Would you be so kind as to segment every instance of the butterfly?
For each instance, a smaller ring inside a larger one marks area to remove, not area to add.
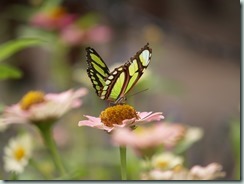
[[[86,54],[87,60],[87,64],[88,66],[87,71],[89,78],[90,78],[97,95],[102,99],[113,103],[114,104],[120,104],[125,102],[125,95],[130,91],[140,78],[148,66],[150,62],[152,53],[152,49],[150,48],[148,43],[142,48],[132,57],[123,65],[116,68],[111,72],[110,71],[106,64],[96,51],[93,48],[89,47],[86,48],[87,56]]]

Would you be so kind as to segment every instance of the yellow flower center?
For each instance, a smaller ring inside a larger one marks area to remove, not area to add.
[[[169,165],[168,161],[160,161],[157,163],[157,167],[160,168],[165,169],[169,167]]]
[[[140,136],[144,136],[146,134],[151,131],[153,131],[153,127],[149,126],[145,127],[137,127],[134,131],[135,134],[136,132],[136,135]]]
[[[124,105],[118,105],[110,107],[101,112],[100,116],[101,120],[105,125],[109,127],[113,127],[113,124],[116,124],[121,125],[123,120],[127,119],[131,119],[134,118],[139,119],[139,118],[136,111],[135,110],[132,106],[123,104]]]
[[[66,9],[62,7],[59,7],[52,9],[53,10],[49,12],[49,14],[50,18],[57,19],[61,18],[62,17],[66,14]]]
[[[31,91],[29,92],[21,99],[20,104],[21,109],[26,110],[27,110],[34,104],[36,104],[41,103],[45,101],[44,97],[44,93],[43,93],[39,91]]]
[[[21,146],[19,147],[15,150],[14,155],[16,160],[19,161],[25,156],[25,151]]]
[[[172,169],[176,172],[180,172],[182,169],[183,171],[183,169],[182,165],[178,164],[180,165],[177,165]]]

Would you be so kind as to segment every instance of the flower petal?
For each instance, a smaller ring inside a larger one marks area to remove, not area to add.
[[[96,128],[105,130],[109,132],[113,130],[114,127],[108,127],[104,125],[101,121],[101,119],[96,117],[85,115],[83,116],[89,119],[87,120],[85,120],[79,121],[78,126],[87,126]]]
[[[164,115],[163,117],[162,112],[157,112],[152,114],[152,112],[141,112],[143,113],[139,113],[139,115],[141,119],[141,120],[146,121],[158,121],[162,119],[164,119]]]

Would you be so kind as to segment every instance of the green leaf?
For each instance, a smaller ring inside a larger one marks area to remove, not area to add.
[[[241,141],[241,132],[240,121],[237,117],[236,119],[233,119],[230,124],[230,137],[232,145],[233,153],[234,151],[235,165],[234,171],[235,175],[235,179],[240,180],[240,164],[241,154],[240,156],[241,150],[240,151]]]
[[[0,103],[0,113],[2,113],[4,109],[5,105],[2,103]]]
[[[80,19],[76,21],[77,25],[83,28],[89,28],[97,23],[99,19],[98,15],[92,12],[90,13],[86,13],[88,14],[81,16],[83,17],[78,18]]]
[[[25,48],[29,47],[43,43],[43,41],[39,39],[35,38],[19,38],[21,39],[12,40],[0,45],[0,62],[6,59],[15,53]]]
[[[14,67],[6,65],[0,65],[0,80],[11,78],[20,78],[22,76],[22,72],[18,69]]]

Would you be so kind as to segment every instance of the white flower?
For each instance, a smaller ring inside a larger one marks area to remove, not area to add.
[[[163,153],[158,155],[154,155],[152,158],[152,164],[153,168],[164,170],[174,169],[175,167],[180,166],[182,165],[184,160],[183,159],[182,157],[178,156],[175,155],[169,152],[165,152]]]
[[[0,132],[2,132],[6,130],[7,129],[7,125],[6,124],[0,123]],[[1,122],[1,118],[0,121]]]
[[[203,137],[203,130],[201,128],[193,127],[189,127],[186,133],[185,138],[184,138],[187,143],[188,141],[188,144],[191,144],[199,140]]]
[[[28,163],[30,156],[31,158],[32,150],[32,145],[31,138],[30,136],[26,134],[27,135],[22,135],[11,139],[8,144],[6,148],[5,146],[4,153],[4,169],[8,172],[14,172],[18,173],[18,174],[23,172],[25,167]]]

